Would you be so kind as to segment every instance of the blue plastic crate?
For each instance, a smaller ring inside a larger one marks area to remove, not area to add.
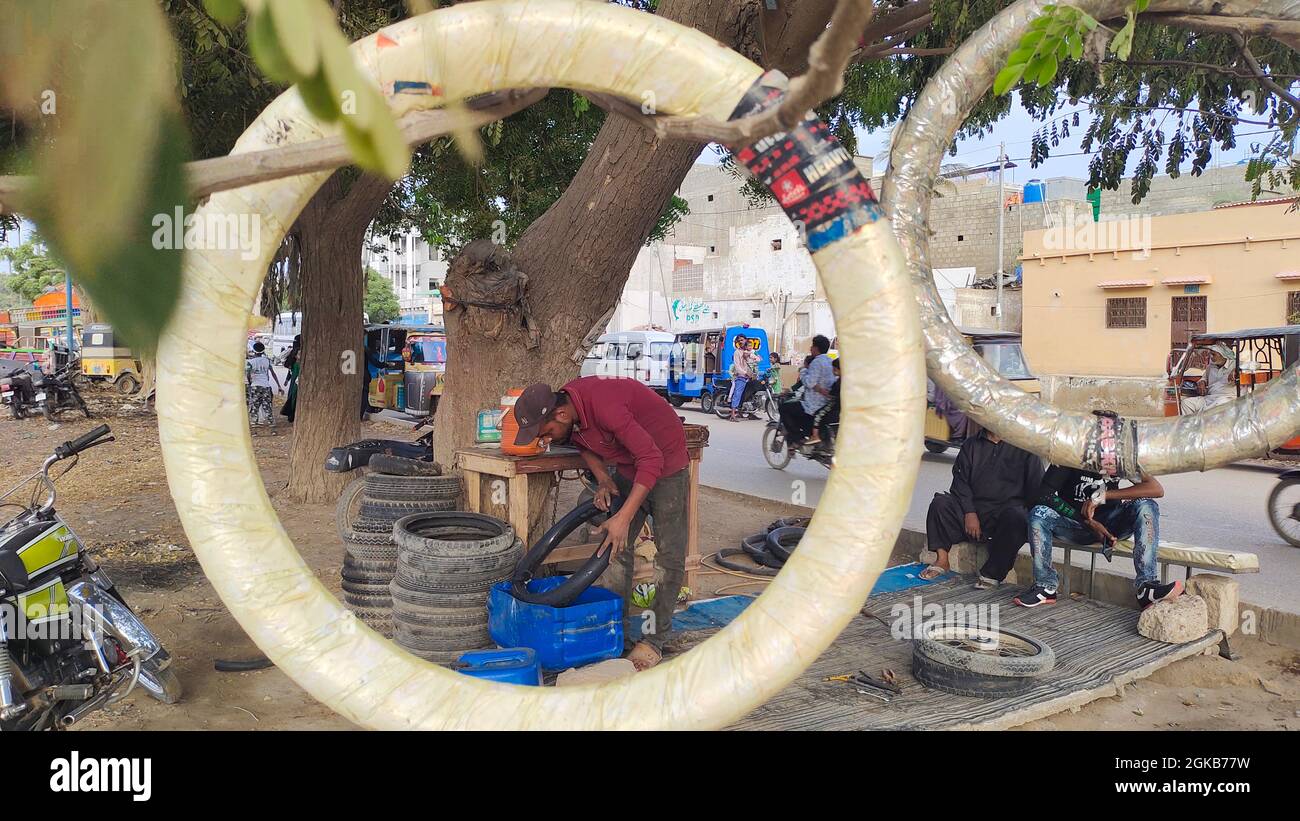
[[[605,589],[593,586],[581,594],[573,604],[560,608],[523,602],[511,597],[509,581],[493,585],[488,599],[489,631],[491,638],[501,647],[515,648],[526,647],[534,650],[542,668],[551,671],[559,671],[621,656],[624,642],[621,597]],[[528,590],[539,593],[553,588],[567,580],[566,575],[529,581]]]
[[[458,661],[468,666],[457,670],[462,674],[478,678],[521,685],[540,686],[542,682],[542,674],[536,653],[533,649],[524,647],[470,651],[462,655]]]

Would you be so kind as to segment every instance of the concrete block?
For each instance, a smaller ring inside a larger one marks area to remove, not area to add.
[[[1138,623],[1138,634],[1155,641],[1178,644],[1199,639],[1207,633],[1209,628],[1208,608],[1204,599],[1199,596],[1185,594],[1174,600],[1158,603],[1141,612]]]
[[[988,559],[988,545],[981,543],[960,543],[952,548],[949,553],[949,562],[951,569],[960,574],[971,576],[977,575]],[[1013,568],[1004,580],[1005,584],[1013,585],[1018,584],[1018,578]]]
[[[1239,624],[1239,582],[1229,577],[1217,574],[1203,573],[1194,575],[1186,582],[1186,592],[1198,596],[1206,600],[1209,629],[1222,629],[1227,636],[1233,636]]]

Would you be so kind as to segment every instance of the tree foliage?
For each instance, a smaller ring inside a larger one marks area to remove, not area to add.
[[[28,305],[52,286],[62,285],[66,277],[65,268],[49,252],[40,235],[32,234],[20,245],[13,247],[0,247],[0,259],[8,260],[10,272],[5,281],[6,288]]]
[[[400,317],[400,305],[389,280],[372,268],[366,268],[366,292],[364,305],[370,321],[374,323],[381,323],[393,321]]]

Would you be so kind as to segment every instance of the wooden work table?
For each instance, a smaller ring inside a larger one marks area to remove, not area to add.
[[[530,503],[530,497],[543,498],[538,486],[550,487],[559,472],[587,470],[587,465],[575,448],[554,447],[548,452],[537,456],[523,457],[504,454],[495,444],[456,452],[455,464],[463,476],[468,510],[475,512],[501,512],[501,506],[493,501],[503,488],[493,480],[503,481],[506,496],[504,517],[527,546],[535,543],[550,526],[542,520],[542,506]],[[695,590],[695,577],[700,565],[698,537],[698,479],[703,447],[707,446],[707,427],[687,424],[689,485],[687,506],[688,538],[685,568],[687,586]],[[598,546],[598,542],[557,547],[546,560],[547,564],[587,559]],[[653,564],[643,567],[638,563],[636,574],[637,578],[653,574]]]

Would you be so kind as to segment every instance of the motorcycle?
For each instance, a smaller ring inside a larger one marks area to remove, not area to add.
[[[432,428],[414,441],[379,439],[363,440],[331,449],[323,467],[328,472],[343,473],[369,466],[383,473],[403,475],[441,474],[441,467],[433,461]],[[416,423],[415,430],[431,424],[430,418]]]
[[[1270,493],[1267,503],[1267,511],[1270,523],[1277,534],[1293,547],[1300,547],[1300,469],[1293,469],[1282,472],[1279,476],[1279,482]]]
[[[60,461],[71,460],[59,477],[75,466],[81,452],[114,440],[105,424],[56,448],[37,471],[0,497],[0,506],[22,508],[22,512],[0,527],[0,731],[67,729],[91,713],[128,696],[138,686],[163,703],[174,704],[181,698],[182,687],[171,667],[169,653],[141,621],[55,509],[57,491],[49,469]],[[35,485],[26,504],[3,501],[33,481]]]
[[[29,413],[33,413],[38,409],[34,398],[36,393],[32,372],[23,366],[9,372],[0,378],[0,401],[9,406],[12,417],[17,420],[25,418]],[[38,370],[35,376],[39,379],[43,376]]]
[[[73,359],[68,364],[44,376],[34,384],[36,406],[48,421],[56,421],[64,410],[79,410],[88,418],[92,416],[74,381],[80,373],[80,359]]]
[[[737,411],[739,416],[757,418],[760,413],[765,414],[770,422],[779,419],[779,410],[777,400],[772,393],[770,383],[766,380],[759,380],[758,385],[749,399],[742,402]],[[716,398],[712,408],[719,418],[729,418],[731,411],[729,398],[733,381],[729,378],[719,378],[714,381]]]
[[[830,438],[816,443],[805,442],[793,449],[787,445],[788,434],[781,420],[767,422],[762,441],[763,455],[770,467],[781,471],[788,466],[796,453],[820,464],[829,469],[833,466],[835,446],[838,430],[838,421],[829,425]]]

